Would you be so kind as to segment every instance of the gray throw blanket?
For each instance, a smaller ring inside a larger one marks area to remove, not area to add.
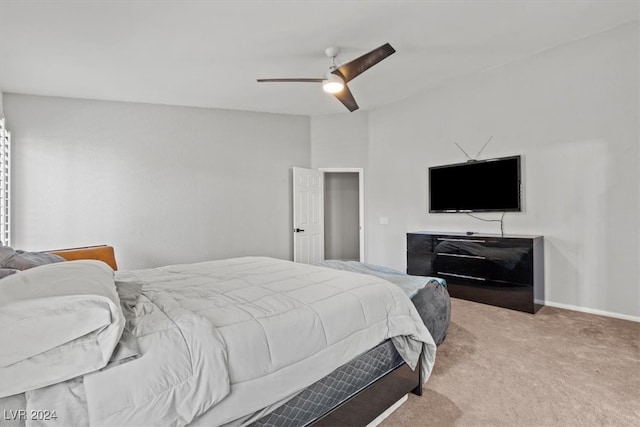
[[[43,252],[29,252],[21,250],[16,250],[7,246],[0,246],[0,268],[4,268],[18,270],[24,270],[45,264],[66,261],[61,256]]]

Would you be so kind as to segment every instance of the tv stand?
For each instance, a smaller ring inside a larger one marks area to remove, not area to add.
[[[534,313],[544,305],[544,265],[543,236],[536,236],[431,232],[407,232],[407,273],[411,275],[434,276],[446,279],[450,296],[526,312]]]

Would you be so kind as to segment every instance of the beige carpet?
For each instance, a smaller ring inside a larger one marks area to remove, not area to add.
[[[627,321],[549,307],[545,307],[533,315],[457,299],[452,299],[452,322],[445,342],[439,347],[434,370],[421,398],[410,394],[409,400],[381,424],[385,427],[408,426],[640,426],[640,323]]]

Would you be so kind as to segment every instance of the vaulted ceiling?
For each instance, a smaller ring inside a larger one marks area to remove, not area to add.
[[[387,42],[398,51],[348,84],[362,110],[373,109],[458,78],[533,55],[541,51],[638,19],[638,0],[562,1],[527,0],[391,1],[31,1],[0,0],[0,89],[4,92],[231,109],[309,115],[349,112],[317,83],[256,83],[256,78],[293,77],[322,77],[330,64],[323,51],[331,45],[343,48],[337,63],[346,62]]]

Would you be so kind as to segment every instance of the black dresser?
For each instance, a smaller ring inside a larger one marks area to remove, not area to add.
[[[447,280],[449,293],[453,297],[460,298],[531,313],[535,313],[544,303],[544,265],[543,236],[504,235],[428,232],[413,232],[407,234],[407,273],[411,275],[432,276],[441,277]]]

